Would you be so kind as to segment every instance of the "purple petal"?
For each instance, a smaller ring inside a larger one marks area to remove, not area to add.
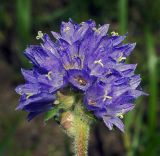
[[[23,84],[25,85],[20,85],[15,88],[17,89],[15,89],[18,94],[35,94],[39,93],[39,85],[37,84]]]
[[[55,95],[50,94],[46,93],[41,93],[34,95],[29,98],[27,98],[24,96],[21,97],[19,106],[15,109],[25,109],[29,107],[29,111],[32,111],[31,106],[32,107],[34,108],[34,105],[37,109],[37,110],[42,108],[40,107],[46,108],[48,108],[48,105],[51,105],[51,102],[52,104],[55,98]],[[36,107],[37,104],[39,107]],[[33,111],[36,111],[35,108]],[[39,105],[40,103],[40,106]]]
[[[117,46],[117,45],[121,44],[126,37],[126,35],[122,35],[124,36],[115,36],[112,38],[113,42],[113,46]]]
[[[136,89],[140,84],[141,80],[140,75],[135,75],[133,76],[132,76],[130,81],[130,85],[132,89]]]
[[[35,117],[41,113],[43,112],[30,112],[27,117],[27,120],[30,121],[31,120]]]
[[[103,119],[104,122],[109,129],[110,130],[112,130],[113,126],[114,125],[119,128],[123,133],[124,131],[124,125],[122,121],[117,117],[108,117],[104,116]]]
[[[51,31],[52,35],[56,38],[55,39],[59,40],[57,39],[61,38],[61,35],[53,31]]]
[[[33,70],[29,70],[21,69],[21,71],[26,81],[32,83],[36,83],[36,81],[37,83],[36,78],[33,73]]]
[[[103,25],[100,27],[99,27],[97,31],[98,35],[103,36],[105,36],[107,33],[109,28],[109,24],[105,24]]]
[[[89,76],[87,72],[86,71],[76,70],[69,70],[68,73],[68,78],[70,83],[79,89],[84,91],[88,89],[87,88],[91,86],[93,82],[94,78]]]

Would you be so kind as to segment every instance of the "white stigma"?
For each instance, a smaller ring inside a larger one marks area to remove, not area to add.
[[[50,70],[47,75],[46,73],[46,77],[50,80],[51,80],[51,76],[52,72]]]
[[[105,101],[107,99],[112,99],[112,97],[110,96],[104,95],[103,101]]]
[[[94,61],[94,64],[100,64],[103,68],[104,66],[104,64],[103,64],[101,59],[99,60]]]
[[[26,96],[27,94],[26,99],[27,99],[34,94],[30,93],[27,93]]]
[[[103,102],[107,99],[112,99],[112,97],[107,95],[108,93],[106,90],[103,98]]]
[[[121,113],[117,113],[116,116],[122,119],[123,119],[123,114]]]
[[[120,54],[122,55],[118,58],[118,62],[121,62],[122,60],[126,60],[126,57],[123,57],[123,53]]]
[[[119,34],[117,32],[113,31],[111,33],[112,36],[118,36]]]
[[[42,31],[38,31],[38,35],[36,37],[37,40],[42,39],[43,35]]]

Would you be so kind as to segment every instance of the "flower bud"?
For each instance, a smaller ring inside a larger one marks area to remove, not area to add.
[[[73,113],[69,111],[67,112],[62,113],[62,115],[60,123],[65,130],[69,130],[72,126],[74,118]]]
[[[60,103],[62,103],[65,109],[67,109],[71,107],[74,103],[75,99],[73,95],[65,95],[60,92],[57,92],[57,96]]]

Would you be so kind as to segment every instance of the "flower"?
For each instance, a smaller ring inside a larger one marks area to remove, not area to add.
[[[141,79],[139,75],[133,74],[136,68],[136,64],[126,64],[125,60],[130,55],[136,44],[134,43],[123,44],[123,40],[126,38],[126,34],[121,36],[114,32],[110,35],[108,32],[109,25],[107,24],[96,27],[96,24],[92,19],[78,24],[70,19],[69,22],[62,22],[61,26],[60,33],[52,32],[52,35],[55,37],[56,41],[52,41],[48,35],[39,31],[37,39],[42,39],[43,43],[40,45],[34,45],[27,47],[24,53],[33,65],[32,70],[26,70],[22,69],[22,73],[26,82],[25,84],[21,85],[16,88],[17,93],[21,95],[19,105],[16,109],[21,109],[29,112],[28,119],[30,120],[37,115],[54,108],[59,103],[57,95],[58,91],[62,91],[67,88],[73,91],[67,92],[74,95],[79,94],[82,96],[78,96],[79,100],[83,101],[84,106],[88,112],[93,113],[96,118],[102,119],[107,127],[111,130],[115,124],[121,131],[124,131],[124,126],[121,120],[123,115],[134,108],[134,102],[136,98],[146,94],[139,89]]]

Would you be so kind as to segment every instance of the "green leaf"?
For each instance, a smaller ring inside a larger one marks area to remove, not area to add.
[[[149,100],[148,111],[149,127],[151,136],[153,135],[155,131],[157,126],[158,112],[158,107],[157,103],[158,99],[158,77],[157,70],[158,72],[157,61],[157,56],[155,48],[154,36],[152,34],[151,30],[148,28],[146,28],[145,31],[145,36],[147,49],[148,61],[148,70],[149,76],[148,74],[149,82],[149,90],[150,96]]]
[[[119,3],[119,22],[120,26],[119,24],[120,29],[120,33],[125,33],[127,29],[127,25],[128,21],[127,18],[128,20],[128,0],[120,0]]]
[[[45,119],[44,119],[46,123],[49,119],[53,118],[57,113],[58,113],[59,109],[55,107],[53,109],[47,112],[46,113],[45,115]]]

